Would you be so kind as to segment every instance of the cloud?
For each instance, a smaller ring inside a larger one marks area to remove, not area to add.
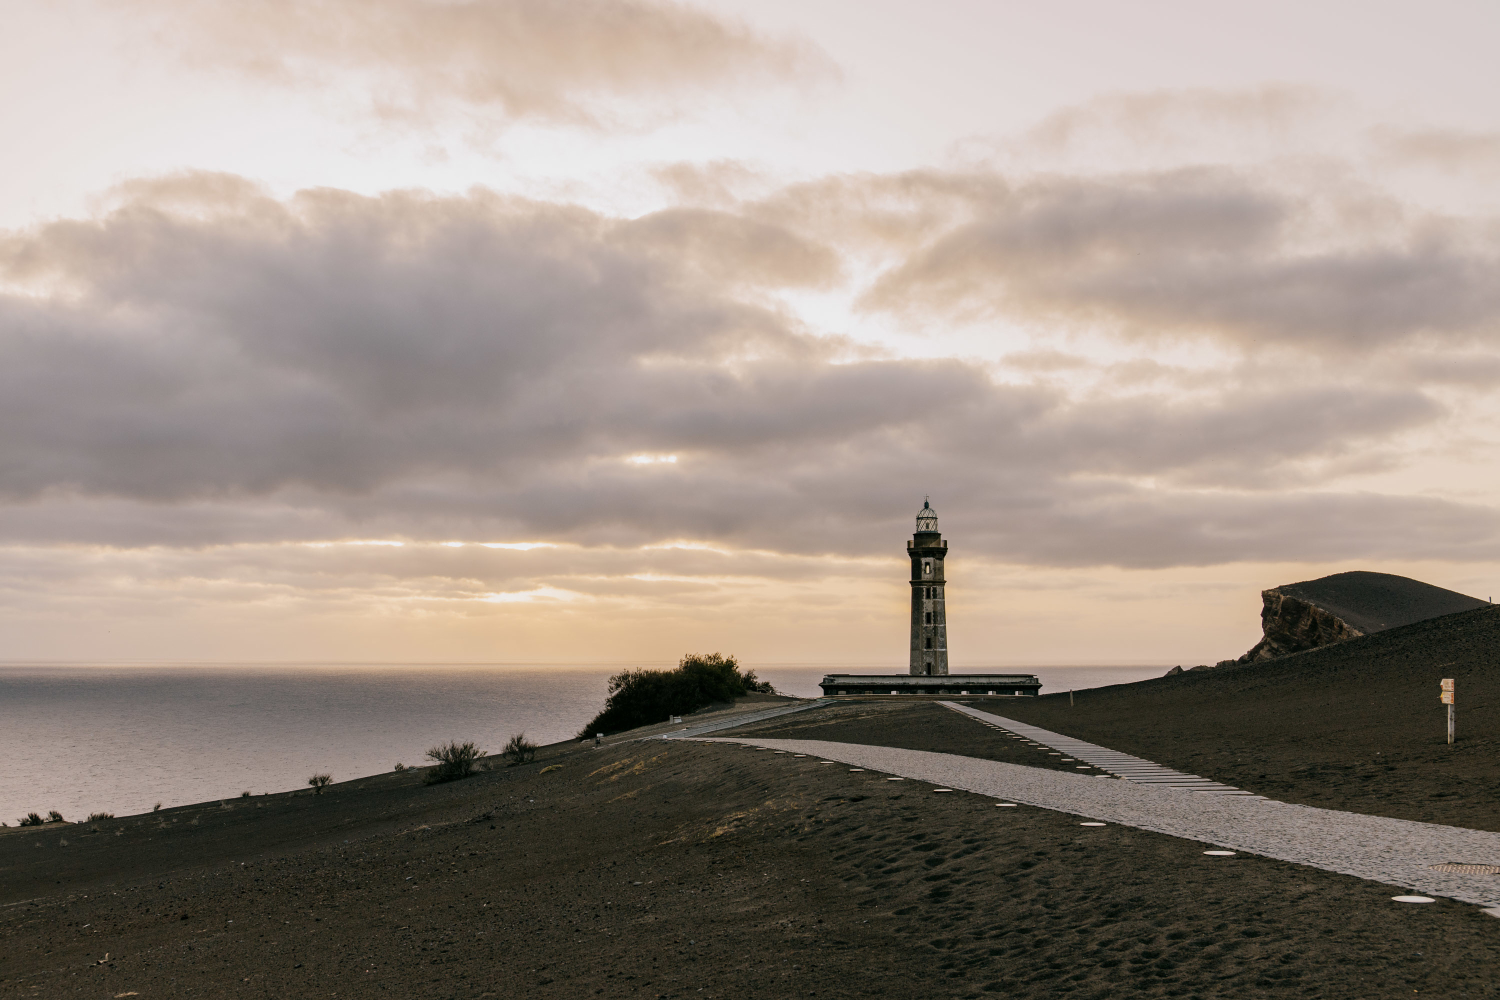
[[[1170,157],[1177,162],[1210,162],[1225,158],[1263,157],[1282,153],[1289,148],[1307,149],[1327,141],[1330,134],[1342,137],[1341,121],[1350,115],[1349,99],[1330,91],[1306,86],[1279,84],[1241,89],[1186,88],[1141,92],[1108,93],[1053,112],[1020,134],[995,142],[996,150],[1018,164],[1114,163],[1157,160]]]
[[[1400,461],[1402,440],[1440,425],[1448,411],[1420,389],[1395,381],[1355,385],[1312,366],[1294,376],[1247,366],[1193,376],[1126,365],[1093,367],[1042,352],[1001,367],[957,359],[874,358],[840,339],[814,335],[774,299],[778,290],[839,281],[840,253],[750,206],[745,213],[677,210],[631,219],[477,190],[459,198],[396,191],[375,198],[319,188],[279,200],[232,176],[192,175],[126,185],[98,218],[56,221],[0,241],[0,543],[187,549],[351,539],[546,541],[611,552],[681,540],[790,557],[864,558],[898,551],[915,498],[930,492],[971,554],[1060,565],[1166,566],[1249,559],[1335,558],[1430,548],[1460,558],[1492,558],[1500,525],[1489,508],[1328,488],[1339,471]],[[1221,210],[1223,255],[1276,231],[1283,208],[1250,196]],[[1165,246],[1209,226],[1190,203],[1177,223],[1168,207],[1115,214]],[[1059,260],[1093,244],[1086,226],[1040,226]],[[1056,209],[1095,219],[1096,207],[1067,198]],[[558,574],[525,585],[589,589]],[[674,455],[676,462],[632,462],[632,457]]]
[[[1342,355],[1428,340],[1493,345],[1500,323],[1500,290],[1491,279],[1500,263],[1500,247],[1492,227],[1406,211],[1400,204],[1326,190],[1296,191],[1230,168],[1199,167],[1112,177],[1051,176],[1008,187],[993,182],[968,198],[966,217],[959,217],[947,192],[936,200],[945,208],[907,226],[909,250],[868,288],[864,307],[912,317],[983,318],[1102,331],[1137,339],[1206,338],[1249,351],[1270,345]]]
[[[831,247],[800,236],[783,227],[725,212],[673,207],[630,222],[627,238],[644,252],[666,255],[700,272],[703,276],[724,287],[763,286],[818,288],[832,287],[842,276],[841,258]]]
[[[1371,130],[1371,138],[1379,152],[1397,162],[1437,167],[1447,171],[1458,172],[1475,171],[1487,177],[1500,167],[1500,133],[1446,129],[1398,129],[1385,127]]]
[[[337,89],[354,79],[385,118],[414,121],[439,109],[457,107],[514,118],[597,126],[624,100],[666,101],[675,107],[700,90],[754,82],[803,82],[835,73],[826,56],[804,41],[767,38],[692,6],[658,0],[583,0],[562,4],[541,0],[265,0],[251,4],[222,0],[135,0],[127,6],[146,12],[157,25],[159,39],[203,67],[230,68],[289,86]]]

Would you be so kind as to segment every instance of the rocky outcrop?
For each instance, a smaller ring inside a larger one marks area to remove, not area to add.
[[[1488,602],[1404,577],[1388,574],[1354,571],[1262,591],[1262,640],[1236,661],[1221,661],[1217,666],[1258,662],[1437,617],[1486,606]]]
[[[1263,607],[1261,617],[1264,638],[1234,662],[1242,663],[1256,662],[1361,636],[1366,634],[1331,612],[1275,588],[1262,591]]]

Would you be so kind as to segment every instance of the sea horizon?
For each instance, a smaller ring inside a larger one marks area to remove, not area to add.
[[[298,661],[16,661],[0,662],[0,752],[11,765],[0,772],[0,821],[13,826],[28,813],[56,810],[72,821],[100,811],[123,815],[147,812],[159,801],[166,807],[298,788],[314,773],[329,773],[339,782],[422,762],[427,748],[451,739],[474,740],[493,754],[516,732],[544,744],[570,739],[603,706],[609,676],[623,669],[670,666],[648,661],[541,663]],[[995,669],[1038,674],[1045,692],[1096,687],[1159,676],[1167,666],[1119,665],[961,667],[953,672]],[[785,694],[813,698],[822,674],[842,670],[905,672],[889,665],[742,663]]]

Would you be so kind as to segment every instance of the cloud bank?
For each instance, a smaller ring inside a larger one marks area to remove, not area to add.
[[[1426,224],[1402,220],[1410,240],[1400,252],[1308,244],[1300,235],[1321,223],[1283,191],[1216,170],[1156,176],[1015,183],[995,174],[833,178],[725,210],[675,209],[632,219],[477,190],[461,197],[312,189],[280,201],[239,177],[194,174],[126,185],[98,218],[56,221],[0,240],[0,539],[13,544],[189,546],[360,538],[536,540],[625,548],[685,539],[788,555],[885,553],[927,492],[977,555],[1034,565],[1155,567],[1275,559],[1496,558],[1500,518],[1486,505],[1337,487],[1340,474],[1399,465],[1410,441],[1443,425],[1450,407],[1420,378],[1325,361],[1331,351],[1381,355],[1434,339],[1485,350],[1499,304],[1481,282],[1494,248],[1474,235],[1415,240]],[[847,288],[873,310],[982,310],[1015,322],[1081,316],[1128,339],[1161,333],[1227,343],[1246,354],[1215,370],[1085,364],[1072,381],[975,360],[890,358],[806,327],[778,296],[804,289]],[[878,232],[887,265],[862,292],[851,284],[851,233]],[[1264,341],[1308,359],[1290,369],[1260,367],[1253,350]]]

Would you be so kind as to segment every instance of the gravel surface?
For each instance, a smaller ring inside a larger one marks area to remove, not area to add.
[[[1381,882],[1392,886],[1487,907],[1500,907],[1500,880],[1494,876],[1432,871],[1431,866],[1445,864],[1500,864],[1500,834],[1256,799],[1159,788],[1101,776],[1081,775],[925,751],[816,741],[741,738],[722,742],[745,743],[804,754],[1018,802]]]
[[[484,771],[465,781],[427,787],[420,770],[378,775],[309,792],[205,803],[94,823],[0,830],[0,997],[270,998],[275,997],[577,1000],[852,998],[1143,1000],[1369,1000],[1374,997],[1500,998],[1500,923],[1465,903],[1401,904],[1385,885],[1257,855],[1205,857],[1205,844],[1117,824],[1082,828],[1076,814],[1025,805],[1003,809],[968,791],[937,795],[928,783],[724,741],[634,743],[636,732],[600,749],[574,741],[540,749],[536,762]],[[870,740],[930,739],[960,766],[984,747],[1039,765],[1014,771],[1130,789],[1126,782],[1040,769],[1058,759],[932,703],[851,707],[843,724],[827,709],[762,722],[829,733],[867,729]]]

